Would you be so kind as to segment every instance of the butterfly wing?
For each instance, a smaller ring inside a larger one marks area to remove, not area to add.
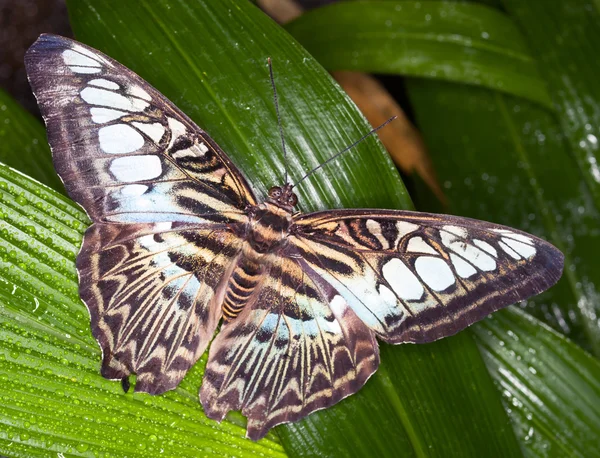
[[[234,234],[235,227],[246,222],[244,208],[256,201],[244,178],[209,136],[171,103],[137,75],[102,53],[72,40],[52,35],[42,35],[27,52],[25,60],[29,78],[45,121],[55,166],[70,196],[84,208],[94,223],[87,231],[77,261],[80,278],[80,295],[90,311],[93,333],[103,349],[103,375],[114,380],[135,371],[138,375],[136,391],[159,393],[175,387],[188,369],[205,349],[213,335],[221,313],[218,300],[220,279],[242,243]]]
[[[155,394],[175,388],[189,369],[203,353],[213,336],[221,315],[221,283],[241,247],[241,240],[225,227],[200,228],[194,224],[168,223],[121,224],[96,223],[87,230],[77,264],[80,280],[80,296],[90,310],[92,332],[103,350],[102,375],[109,379],[122,379],[132,373],[137,373],[135,390]]]
[[[238,221],[246,217],[242,210],[249,204],[255,204],[255,199],[244,178],[211,138],[162,95],[134,73],[107,56],[78,42],[54,35],[42,35],[29,49],[25,58],[28,76],[46,124],[55,167],[71,197],[83,207],[94,222],[123,222],[130,223],[172,221],[197,223]]]
[[[332,405],[361,388],[379,364],[379,354],[375,334],[365,326],[336,290],[319,276],[299,257],[280,257],[268,272],[264,272],[260,287],[236,319],[223,325],[212,344],[200,394],[200,398],[207,416],[221,422],[229,410],[240,410],[248,419],[247,436],[254,440],[260,439],[275,425],[300,419],[312,412]]]
[[[413,342],[430,342],[458,332],[496,310],[544,291],[559,280],[563,266],[563,254],[549,243],[530,235],[507,227],[460,217],[388,210],[339,210],[305,215],[297,217],[295,235],[290,239],[309,265],[341,294],[361,320],[381,338],[390,343]]]

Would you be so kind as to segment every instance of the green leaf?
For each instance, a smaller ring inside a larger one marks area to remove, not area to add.
[[[550,112],[530,102],[532,98],[512,90],[513,97],[489,90],[427,79],[408,78],[406,87],[415,114],[450,202],[449,212],[491,220],[521,228],[545,236],[568,254],[564,279],[549,292],[529,302],[529,310],[598,355],[598,326],[595,319],[600,302],[594,280],[598,278],[598,209],[564,142],[563,132]],[[600,435],[596,412],[588,409],[574,421],[580,408],[590,402],[598,405],[597,386],[584,377],[585,389],[569,389],[566,396],[561,385],[547,377],[530,382],[529,391],[522,393],[518,378],[506,378],[501,381],[504,393],[527,404],[531,410],[527,412],[512,406],[507,407],[524,451],[531,456],[547,456],[543,447],[550,447],[561,456],[563,450],[585,451],[587,444],[594,444]],[[343,42],[324,43],[314,52],[330,71],[351,68],[375,72],[413,75],[410,68],[398,67],[398,51],[377,45],[376,57],[358,54],[361,67],[355,67],[355,56],[343,53],[361,48],[361,30],[383,28],[383,22],[368,24],[369,12],[351,18],[342,11],[348,4],[341,4],[313,12],[288,27],[296,36],[310,45],[321,33],[319,13],[328,18],[326,34],[334,35],[339,32],[331,29],[347,18],[342,27],[347,32]],[[493,358],[502,361],[502,366],[489,364],[495,378],[519,369],[522,360],[528,360],[529,352],[541,349],[554,337],[542,325],[516,316],[514,326],[529,329],[531,350],[516,346],[508,358],[502,341],[490,341],[486,350],[486,362]],[[580,381],[582,372],[596,373],[596,361],[575,349],[580,367],[571,367],[567,356],[560,363],[560,372],[567,379]],[[388,2],[389,5],[439,9],[481,8],[448,2]],[[585,27],[577,27],[574,20],[570,29],[579,39],[569,45],[593,41],[593,33],[578,35],[589,26],[586,19]],[[579,106],[594,107],[598,99],[590,92],[580,94]],[[430,53],[416,44],[410,53],[427,61]],[[510,335],[512,323],[502,320],[495,331]],[[428,27],[426,17],[416,14],[414,28]],[[550,42],[545,35],[547,50],[548,56],[552,56]],[[473,328],[478,337],[486,323]],[[556,19],[554,26],[567,27],[562,20]],[[521,2],[512,2],[516,8],[528,8]],[[575,73],[567,80],[578,86]],[[492,36],[485,26],[480,33]],[[382,2],[371,2],[370,6],[380,7]],[[467,75],[461,82],[473,84]],[[459,36],[464,24],[457,23]],[[537,19],[531,15],[527,20],[534,23]],[[454,64],[459,67],[463,59],[457,59]],[[545,3],[537,2],[539,8],[547,7]],[[581,55],[570,47],[573,56]],[[516,38],[499,36],[507,41]],[[449,79],[438,74],[438,80]],[[557,439],[551,436],[561,430]],[[575,8],[577,15],[584,10]],[[348,6],[356,11],[361,7]]]
[[[369,126],[323,69],[277,26],[247,2],[141,2],[133,9],[129,3],[74,0],[68,2],[76,36],[132,67],[175,102],[218,141],[253,182],[259,194],[282,178],[283,167],[265,57],[273,57],[287,136],[291,145],[290,170],[294,178],[361,136]],[[6,281],[0,290],[4,295],[5,329],[27,335],[17,341],[30,347],[21,351],[13,335],[1,340],[10,354],[0,367],[12,389],[3,395],[2,423],[11,429],[2,437],[7,454],[23,448],[22,456],[44,450],[83,455],[93,452],[132,455],[163,447],[172,455],[277,455],[281,450],[269,440],[256,444],[239,440],[242,429],[234,424],[209,422],[203,418],[196,396],[202,365],[197,365],[178,390],[165,396],[123,395],[119,384],[102,380],[98,374],[99,355],[88,329],[89,323],[83,304],[77,303],[73,262],[82,227],[74,234],[61,225],[75,217],[68,208],[53,210],[56,233],[42,236],[44,244],[64,246],[59,253],[30,261],[9,236],[2,244],[7,250]],[[300,424],[279,428],[288,454],[329,453],[335,443],[337,456],[371,456],[374,450],[384,456],[481,456],[484,452],[504,457],[521,455],[499,396],[468,333],[432,345],[391,347],[382,345],[382,368],[360,393]],[[299,190],[304,210],[342,205],[410,208],[410,203],[391,161],[373,137],[335,164],[304,182]],[[53,407],[45,422],[32,427],[33,405],[41,400]],[[13,300],[14,282],[18,280],[29,295],[29,308]],[[35,192],[24,194],[27,209],[36,209]],[[6,219],[7,234],[22,233],[21,226]],[[35,319],[36,298],[49,311]],[[22,279],[7,272],[23,263]],[[26,214],[19,216],[25,225],[37,216]],[[42,275],[44,291],[32,277]],[[13,412],[25,410],[30,416],[19,417]],[[88,450],[77,450],[80,441],[88,445]],[[29,238],[23,239],[31,247],[38,246]],[[17,195],[22,191],[16,188],[8,194]],[[29,364],[30,353],[38,358]]]
[[[542,75],[570,148],[575,157],[598,208],[600,204],[600,87],[597,80],[600,69],[600,62],[595,44],[600,42],[600,2],[585,0],[530,0],[525,2],[518,0],[500,0],[525,35],[528,46],[536,57],[538,67]]]
[[[550,108],[551,102],[537,68],[517,27],[507,16],[491,8],[469,3],[406,1],[341,2],[310,11],[284,27],[327,69],[365,71],[375,73],[397,73],[405,75],[448,80],[482,86],[519,96]]]
[[[0,89],[0,160],[7,165],[14,167],[45,184],[61,192],[65,193],[63,185],[55,172],[52,164],[50,151],[43,126],[38,122],[7,94]]]
[[[506,408],[511,410],[511,417],[520,437],[526,445],[527,456],[534,457],[563,456],[581,457],[600,456],[599,428],[600,422],[600,363],[559,334],[546,327],[534,318],[513,307],[492,316],[472,329],[493,377],[503,392]]]
[[[74,261],[81,243],[82,233],[89,221],[83,212],[60,194],[0,164],[0,383],[2,387],[0,411],[0,454],[13,457],[48,456],[49,452],[74,456],[170,456],[174,457],[217,456],[285,456],[280,445],[270,438],[255,444],[245,439],[244,427],[228,422],[218,424],[205,418],[196,398],[204,363],[198,364],[178,389],[163,396],[153,397],[143,394],[124,394],[120,384],[105,380],[99,375],[100,349],[89,331],[89,314],[79,299]]]

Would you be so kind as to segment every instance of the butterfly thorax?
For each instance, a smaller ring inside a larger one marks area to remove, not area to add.
[[[247,236],[247,241],[254,250],[259,254],[265,254],[277,252],[286,244],[286,241],[292,221],[291,213],[268,201],[252,208],[248,225]]]
[[[260,254],[275,253],[285,246],[292,221],[293,206],[297,203],[297,199],[295,195],[291,190],[292,186],[288,184],[282,187],[274,187],[270,189],[268,198],[263,203],[253,207],[249,211],[249,221],[247,229],[247,241],[256,252]]]

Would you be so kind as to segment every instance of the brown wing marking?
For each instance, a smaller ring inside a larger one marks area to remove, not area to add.
[[[72,40],[54,35],[42,35],[26,53],[25,62],[30,82],[46,124],[55,167],[71,197],[82,205],[94,222],[150,223],[164,221],[179,221],[202,224],[209,222],[223,223],[240,221],[245,218],[243,211],[245,207],[256,203],[253,193],[240,172],[211,138],[174,105],[135,73],[99,51]]]

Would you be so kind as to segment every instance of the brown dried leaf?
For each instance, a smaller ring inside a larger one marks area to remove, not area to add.
[[[433,167],[420,134],[408,119],[400,107],[382,84],[373,77],[364,73],[344,71],[339,71],[331,73],[363,113],[373,127],[377,127],[393,116],[397,116],[396,120],[377,133],[396,164],[407,174],[417,173],[441,202],[445,204],[445,198],[437,180]]]

